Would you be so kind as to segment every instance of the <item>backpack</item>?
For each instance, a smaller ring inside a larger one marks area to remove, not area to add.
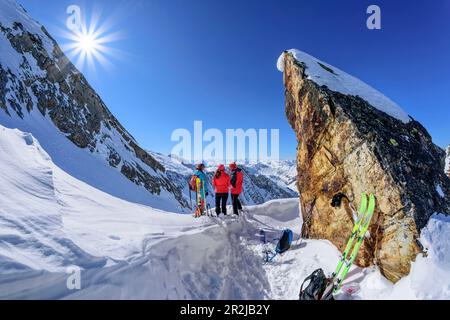
[[[288,250],[290,249],[293,238],[293,233],[291,230],[287,229],[285,230],[284,230],[282,235],[277,245],[275,250],[278,254],[282,254]]]
[[[282,234],[277,244],[274,252],[267,250],[264,251],[265,255],[266,255],[265,262],[271,262],[278,254],[282,254],[286,252],[286,251],[290,249],[293,238],[293,233],[290,229],[285,229]]]
[[[191,178],[189,182],[189,189],[192,191],[197,192],[197,185],[196,181],[198,177],[198,176],[194,174]]]
[[[334,300],[332,293],[334,290],[330,290],[324,297],[323,295],[329,284],[329,280],[325,275],[324,271],[321,269],[317,269],[309,276],[305,279],[301,286],[299,296],[299,300]],[[303,288],[309,280],[309,284],[303,290]]]

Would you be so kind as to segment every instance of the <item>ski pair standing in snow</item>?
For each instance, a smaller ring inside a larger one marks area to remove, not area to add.
[[[237,166],[235,162],[231,164],[230,163],[229,167],[231,171],[231,176],[230,180],[231,186],[231,193],[233,209],[233,213],[236,215],[239,215],[239,211],[242,210],[242,205],[239,199],[239,197],[243,190],[243,173],[241,169]]]
[[[203,163],[196,165],[196,169],[189,183],[189,189],[196,192],[196,206],[195,217],[199,217],[206,214],[206,196],[208,196],[208,191],[206,185],[207,178],[204,172],[205,166]]]
[[[215,196],[216,214],[218,217],[221,213],[227,216],[227,203],[229,195],[229,189],[231,184],[230,181],[230,177],[225,171],[225,166],[221,164],[218,167],[213,179],[213,185],[215,188]]]

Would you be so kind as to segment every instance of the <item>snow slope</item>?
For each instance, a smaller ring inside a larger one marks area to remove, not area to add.
[[[31,132],[51,156],[54,163],[60,168],[72,176],[83,181],[92,186],[116,197],[129,201],[139,203],[168,211],[175,211],[179,212],[181,208],[179,204],[173,197],[173,196],[164,190],[159,196],[151,194],[142,186],[138,186],[129,180],[118,171],[113,168],[100,156],[93,154],[86,149],[79,148],[66,138],[48,119],[43,117],[38,111],[33,110],[29,113],[25,114],[23,119],[14,114],[8,115],[0,111],[0,125],[9,128],[16,128],[24,132]]]
[[[358,79],[333,66],[330,65],[308,54],[296,49],[286,51],[292,54],[297,61],[306,65],[306,72],[307,78],[320,86],[326,86],[331,90],[347,95],[358,96],[366,101],[374,107],[383,112],[405,123],[410,121],[408,114],[404,111],[394,102],[375,89]],[[279,58],[277,62],[277,67],[279,71],[284,72],[284,52]]]
[[[123,259],[141,251],[144,239],[149,244],[153,238],[158,239],[163,234],[168,237],[180,230],[191,227],[193,223],[189,216],[172,214],[141,205],[124,201],[98,190],[74,178],[55,165],[36,139],[30,134],[0,126],[0,167],[2,174],[0,180],[0,195],[2,204],[0,208],[0,270],[4,273],[13,273],[19,270],[34,269],[52,271],[62,271],[68,265],[74,264],[84,267],[103,266],[117,259]]]
[[[319,267],[331,274],[339,258],[339,251],[328,241],[299,239],[301,224],[298,199],[276,200],[260,205],[247,207],[245,215],[238,220],[231,217],[194,219],[188,215],[180,215],[125,201],[105,193],[71,176],[53,163],[47,153],[31,134],[0,126],[0,204],[0,299],[213,299],[297,299],[298,289],[304,278]],[[352,268],[347,283],[359,284],[360,292],[350,297],[343,293],[336,295],[338,299],[450,299],[450,219],[436,213],[422,232],[421,241],[429,252],[427,257],[419,256],[412,268],[411,274],[394,286],[383,278],[376,267],[364,269]],[[291,228],[295,233],[292,248],[285,255],[277,257],[272,264],[262,264],[263,250],[274,247],[275,240],[284,228]],[[81,290],[70,291],[66,286],[68,276],[67,267],[75,265],[81,268]],[[269,244],[264,245],[258,235],[263,228],[268,236]]]

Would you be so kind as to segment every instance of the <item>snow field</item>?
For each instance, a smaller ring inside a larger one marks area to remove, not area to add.
[[[298,199],[274,200],[262,205],[245,207],[246,213],[238,219],[234,217],[202,217],[196,220],[190,215],[176,214],[117,198],[73,177],[56,165],[33,136],[18,130],[0,127],[0,230],[0,299],[297,299],[300,286],[304,279],[316,269],[321,267],[329,275],[336,266],[341,253],[330,242],[323,240],[300,240],[301,218]],[[422,232],[420,240],[427,250],[427,257],[419,255],[412,265],[411,274],[394,285],[385,279],[376,266],[364,269],[353,266],[345,283],[358,286],[359,291],[351,296],[341,293],[335,299],[450,299],[450,218],[436,213]],[[284,228],[289,228],[295,233],[291,249],[282,256],[277,256],[271,264],[263,264],[264,249],[273,249]],[[67,267],[74,265],[81,268],[81,290],[73,291],[67,289]],[[259,235],[261,228],[266,231],[268,244],[263,244]]]

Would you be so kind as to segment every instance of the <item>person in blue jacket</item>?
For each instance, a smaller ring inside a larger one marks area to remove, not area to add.
[[[193,173],[201,180],[202,184],[202,188],[205,188],[201,190],[200,189],[200,194],[203,195],[208,196],[207,181],[207,177],[205,173],[204,172],[205,166],[203,163],[196,165],[196,171]]]

